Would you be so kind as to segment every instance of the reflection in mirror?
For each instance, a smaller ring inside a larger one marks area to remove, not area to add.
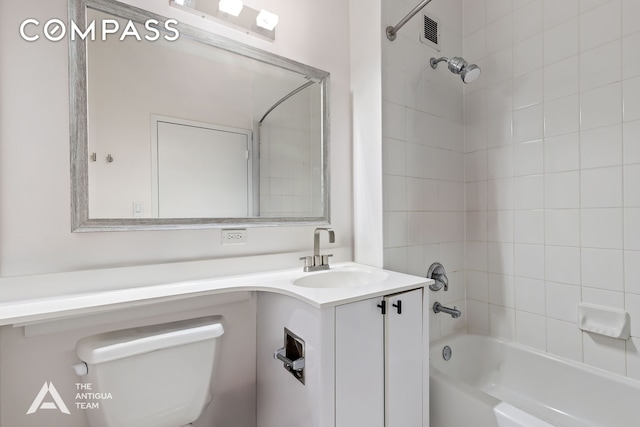
[[[244,225],[328,222],[328,122],[327,99],[328,73],[183,25],[177,24],[181,37],[175,41],[112,37],[105,40],[72,41],[71,61],[72,75],[72,113],[85,111],[87,116],[72,114],[72,155],[73,227],[76,231],[182,228]],[[118,20],[122,29],[132,19],[141,35],[146,33],[144,22],[151,18],[163,22],[163,18],[121,3],[104,0],[74,0],[77,19],[90,21]]]

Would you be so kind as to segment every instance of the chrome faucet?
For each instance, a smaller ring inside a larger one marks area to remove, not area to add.
[[[462,316],[462,313],[455,305],[454,308],[450,308],[442,305],[438,302],[434,302],[433,309],[434,313],[438,313],[441,312],[449,314],[454,319],[458,318]]]
[[[310,272],[330,269],[328,258],[334,255],[331,254],[323,255],[320,254],[320,231],[327,231],[330,243],[335,243],[335,232],[330,228],[319,227],[314,230],[314,251],[312,256],[301,257],[300,259],[304,261],[304,272]]]

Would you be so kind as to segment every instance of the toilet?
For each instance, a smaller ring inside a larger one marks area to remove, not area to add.
[[[114,331],[83,338],[76,344],[76,353],[84,363],[75,367],[81,378],[80,383],[85,385],[83,390],[77,389],[78,393],[92,393],[99,407],[85,410],[91,427],[180,427],[189,425],[198,418],[211,399],[211,379],[215,361],[217,340],[223,335],[224,330],[219,317],[206,317],[157,325]]]

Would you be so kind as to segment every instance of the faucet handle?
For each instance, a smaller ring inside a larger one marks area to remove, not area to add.
[[[304,267],[306,268],[314,266],[314,257],[312,256],[304,256],[299,258],[299,259],[304,261]]]
[[[329,257],[333,257],[333,254],[328,254],[326,255],[321,255],[321,265],[329,265]]]

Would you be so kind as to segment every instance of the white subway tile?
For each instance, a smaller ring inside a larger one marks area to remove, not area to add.
[[[513,244],[511,243],[489,242],[487,245],[488,271],[495,274],[512,276],[514,273],[514,251]],[[491,283],[491,276],[490,281]]]
[[[556,26],[549,29],[544,33],[544,64],[551,64],[568,58],[578,54],[580,45],[579,32],[579,20],[577,17],[565,22],[561,25]]]
[[[473,211],[466,213],[466,241],[487,241],[487,211]]]
[[[387,247],[395,247],[406,246],[408,242],[408,218],[406,212],[388,212],[388,230],[389,236],[387,244]]]
[[[640,76],[640,49],[637,48],[640,46],[640,32],[624,37],[622,44],[622,56],[623,60],[622,65],[622,74],[624,79],[627,79]]]
[[[440,243],[447,242],[459,242],[464,241],[464,231],[465,217],[463,212],[441,212],[438,214],[439,222],[439,227]]]
[[[627,370],[626,375],[631,378],[636,380],[640,380],[640,339],[632,337],[626,343],[626,348]]]
[[[510,113],[512,109],[512,80],[508,79],[487,87],[487,111],[488,117],[500,114]]]
[[[437,162],[438,168],[438,172],[437,179],[444,180],[460,182],[464,182],[464,154],[459,152],[439,149],[441,150],[437,150],[438,156]],[[433,176],[425,176],[427,179]]]
[[[581,208],[587,208],[610,207],[622,207],[622,167],[608,167],[606,168],[589,169],[581,171]]]
[[[553,318],[570,322],[575,322],[577,319],[577,305],[581,300],[581,293],[580,286],[550,282],[546,281],[546,302],[547,316]]]
[[[599,289],[582,286],[582,302],[593,304],[606,306],[614,308],[624,309],[624,293],[622,292]]]
[[[491,335],[509,340],[515,340],[515,309],[494,305],[489,305],[489,319],[490,333]]]
[[[515,273],[516,276],[535,279],[544,279],[544,270],[545,266],[544,247],[543,245],[536,245],[516,244],[514,257]]]
[[[517,144],[514,147],[514,176],[521,176],[541,174],[544,172],[544,158],[543,141],[534,141],[529,143]]]
[[[512,131],[512,113],[510,110],[509,112],[496,115],[489,117],[486,124],[487,130],[487,145],[489,148],[507,145],[511,145],[513,140]]]
[[[623,213],[621,208],[610,208],[604,209],[581,209],[581,241],[582,247],[609,249],[622,249],[623,241]]]
[[[469,270],[467,273],[466,288],[467,294],[467,298],[479,301],[485,302],[489,302],[489,281],[487,272],[481,272]]]
[[[513,55],[511,45],[509,48],[498,51],[489,55],[486,62],[486,77],[487,87],[499,84],[511,80],[513,72]]]
[[[515,304],[515,295],[514,280],[513,276],[489,273],[489,302],[492,304],[504,307],[513,308]]]
[[[389,211],[406,211],[407,204],[406,177],[384,175],[383,178],[384,210]]]
[[[466,265],[468,270],[487,271],[487,242],[466,242],[466,253],[467,261]]]
[[[579,133],[573,133],[555,137],[545,138],[544,143],[544,171],[547,173],[567,171],[578,170],[580,166],[580,140]]]
[[[383,167],[386,174],[393,175],[406,175],[406,142],[385,138],[383,141]]]
[[[591,89],[620,81],[622,77],[622,41],[618,39],[614,41],[585,52],[581,54],[580,69],[580,87],[582,91]]]
[[[624,81],[623,85],[624,93],[624,121],[632,121],[640,119],[640,77],[636,77]]]
[[[544,96],[545,100],[550,100],[578,93],[580,89],[579,84],[579,56],[575,55],[566,59],[544,66]]]
[[[621,35],[621,28],[620,24],[621,14],[621,0],[611,0],[599,6],[580,15],[580,48],[582,52],[614,40],[620,39]]]
[[[515,77],[513,81],[513,109],[518,109],[523,108],[543,102],[543,71],[541,68]]]
[[[543,38],[541,33],[521,41],[513,45],[513,75],[517,76],[543,67]]]
[[[513,37],[512,31],[513,21],[512,14],[508,14],[486,25],[486,31],[487,53],[494,52],[507,48],[511,49]]]
[[[489,149],[487,152],[488,168],[488,179],[508,178],[513,176],[513,167],[514,163],[513,158],[513,145],[508,145],[502,147]]]
[[[582,248],[582,285],[599,289],[622,292],[624,290],[623,265],[623,252],[620,250],[608,250],[602,249]]]
[[[575,132],[579,130],[580,122],[580,100],[578,95],[572,95],[567,97],[556,99],[545,103],[544,108],[544,120],[545,136],[548,137]]]
[[[408,268],[407,253],[407,247],[399,247],[397,248],[385,248],[383,252],[383,268],[399,272],[406,272]]]
[[[573,18],[577,17],[579,13],[579,0],[564,0],[560,1],[556,0],[544,0],[543,7],[544,14],[543,21],[544,28],[546,29]]]
[[[545,248],[545,276],[546,280],[552,282],[579,285],[581,276],[581,261],[580,248],[575,247],[547,246]]]
[[[582,344],[582,333],[575,323],[558,320],[551,318],[547,318],[547,351],[553,354],[580,362],[583,360]]]
[[[550,173],[545,175],[544,186],[545,208],[550,209],[579,208],[579,202],[580,190],[579,173],[576,171],[568,172]]]
[[[538,34],[542,32],[543,13],[542,6],[542,0],[532,0],[520,9],[514,11],[513,16],[513,38],[514,42],[525,39]]]
[[[493,242],[514,242],[514,211],[510,210],[502,210],[500,211],[488,211],[488,241]]]
[[[544,206],[544,175],[531,175],[533,176],[516,177],[515,180],[514,208],[520,210],[542,209]]]
[[[465,95],[463,108],[464,112],[464,120],[465,124],[469,123],[473,123],[481,120],[486,119],[487,104],[486,89],[484,89]]]
[[[487,210],[487,181],[478,181],[480,182],[465,183],[465,203],[467,211]]]
[[[482,29],[475,32],[469,35],[464,37],[463,42],[463,48],[464,54],[467,60],[473,63],[482,58],[486,56],[486,31],[483,27]]]
[[[627,35],[638,32],[640,31],[640,3],[636,0],[622,0],[622,26],[623,34]]]
[[[609,166],[616,166],[622,163],[622,124],[614,124],[616,125],[606,126],[581,132],[580,137],[580,165],[582,169]]]
[[[576,247],[580,246],[580,213],[579,209],[563,209],[561,210],[547,210],[545,213],[545,242],[547,245],[566,246],[572,246]]]
[[[466,182],[469,182],[485,180],[487,179],[487,153],[485,149],[481,151],[471,153],[464,154],[465,170],[465,178]]]
[[[528,211],[514,211],[514,239],[515,243],[534,244],[545,244],[544,210]]]
[[[624,164],[640,163],[640,121],[626,122],[623,124],[623,154],[624,152],[623,160]]]
[[[542,105],[539,104],[515,111],[513,117],[513,133],[514,143],[521,143],[538,140],[542,139],[543,135],[544,123],[543,109]]]
[[[488,210],[506,210],[513,209],[514,203],[514,182],[513,178],[508,178],[504,179],[488,180]]]
[[[624,250],[624,268],[625,292],[628,292],[636,294],[640,294],[640,251],[636,251]]]
[[[515,309],[524,311],[541,315],[545,315],[546,311],[545,304],[545,285],[544,281],[519,277],[515,277]]]
[[[481,302],[473,300],[467,300],[467,326],[471,332],[472,331],[488,334],[489,332],[489,304],[485,302]]]
[[[473,152],[485,149],[487,148],[487,120],[481,120],[477,122],[467,123],[464,127],[464,133],[465,153]]]
[[[437,207],[439,211],[453,211],[460,212],[464,211],[464,184],[461,182],[445,181],[441,180],[437,181],[438,189],[438,198],[430,200],[432,204],[434,200],[438,200],[438,205]]]
[[[584,358],[584,363],[622,375],[625,375],[626,371],[625,342],[626,341],[594,334],[584,333],[583,336]]]
[[[633,165],[628,165],[624,166],[624,207],[640,207],[640,164],[635,164]]]
[[[486,25],[486,2],[483,1],[479,2],[476,0],[464,0],[463,7],[463,12],[464,34],[466,36],[482,28]]]
[[[640,250],[640,208],[626,208],[624,211],[624,249],[629,250]]]
[[[622,120],[622,92],[620,83],[615,83],[587,91],[581,92],[581,129],[590,129],[603,126],[620,123]]]
[[[486,9],[487,23],[490,23],[510,13],[512,9],[512,4],[511,0],[486,0]]]
[[[516,341],[522,344],[542,350],[546,350],[546,317],[522,311],[516,310]]]
[[[382,115],[383,113],[383,136],[400,140],[406,140],[405,127],[405,107],[388,101],[384,101]]]

